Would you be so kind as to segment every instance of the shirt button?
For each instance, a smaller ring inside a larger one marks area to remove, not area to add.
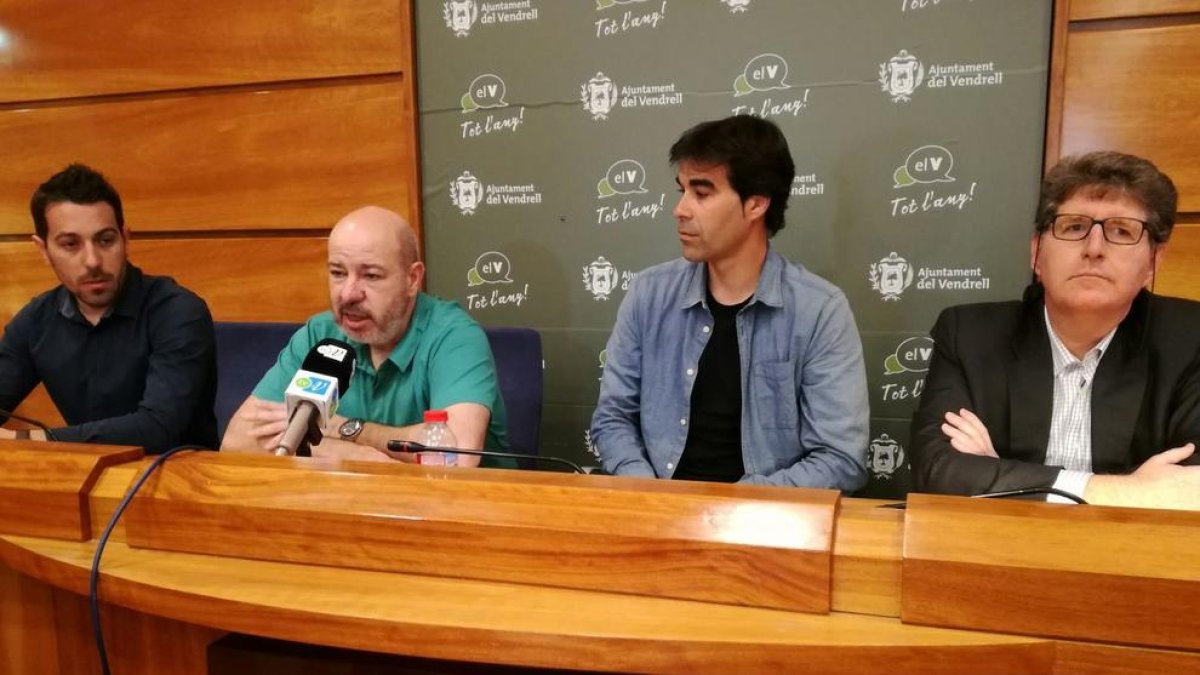
[[[681,426],[686,426],[687,422],[687,419],[685,418],[681,418],[680,421]]]
[[[702,327],[702,332],[706,334],[710,332],[710,327],[706,325]]]
[[[668,463],[665,467],[669,470],[673,470],[674,466],[673,463]]]
[[[686,372],[687,376],[692,376],[695,374],[695,370],[691,368],[688,368]]]

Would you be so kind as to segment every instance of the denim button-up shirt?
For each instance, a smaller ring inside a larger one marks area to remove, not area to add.
[[[864,459],[868,438],[868,401],[861,343],[847,300],[839,288],[769,250],[755,294],[736,317],[742,387],[741,444],[746,474],[740,482],[770,485],[834,488],[852,492],[867,482]],[[590,432],[606,471],[618,475],[669,478],[677,467],[688,435],[692,389],[701,355],[711,335],[713,320],[706,303],[707,266],[679,259],[644,270],[635,278],[621,306],[608,346],[601,391]]]

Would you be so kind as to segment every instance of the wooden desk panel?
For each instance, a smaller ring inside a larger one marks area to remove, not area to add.
[[[301,642],[423,657],[550,668],[581,668],[603,671],[653,673],[783,673],[797,670],[832,675],[885,672],[891,675],[1046,675],[1053,671],[1055,645],[1047,640],[903,625],[897,619],[845,614],[821,615],[585,591],[259,561],[136,549],[116,542],[107,548],[101,590],[106,602],[175,621]],[[74,593],[84,593],[92,544],[0,536],[0,562]]]
[[[398,76],[367,83],[174,96],[72,106],[0,111],[0,147],[7,148],[5,172],[0,173],[0,234],[30,235],[33,229],[27,205],[35,187],[71,162],[81,161],[104,173],[122,196],[127,225],[133,231],[328,229],[344,214],[364,204],[380,204],[415,219],[417,200],[415,133],[408,84]]]
[[[0,85],[0,103],[271,81],[294,80],[410,70],[410,3],[390,0],[310,0],[300,5],[293,0],[216,0],[164,3],[153,0],[126,0],[104,3],[82,3],[72,0],[4,3],[3,17],[10,53]]]
[[[35,441],[0,440],[0,533],[62,538],[82,541],[91,538],[92,530],[88,499],[92,487],[106,467],[135,460],[143,456],[141,449],[86,444],[56,443],[51,446]]]
[[[832,606],[835,611],[855,612],[893,617],[900,616],[901,599],[900,586],[902,570],[901,559],[904,510],[881,507],[895,500],[841,499],[833,548],[833,573]]]
[[[306,461],[200,453],[169,461],[135,501],[126,520],[126,539],[133,546],[219,555],[610,591],[823,613],[830,609],[830,547],[837,493],[833,491],[758,488],[765,498],[749,500],[658,491],[645,481],[630,489],[610,488],[604,477],[594,477],[590,487],[571,487],[554,478],[540,485],[528,473],[474,469],[440,469],[399,464],[343,463],[338,471],[320,471]]]
[[[1200,651],[1200,615],[1190,610],[1174,612],[1165,608],[1200,608],[1200,513],[1006,502],[918,494],[910,495],[905,525],[901,616],[904,622]]]
[[[1200,652],[1114,646],[1101,630],[1078,642],[906,625],[894,618],[836,612],[823,615],[522,584],[285,563],[132,548],[120,541],[121,529],[106,553],[101,585],[109,634],[122,658],[122,672],[165,672],[173,659],[198,660],[201,647],[226,630],[315,644],[429,658],[538,667],[657,673],[726,672],[789,672],[801,667],[813,673],[1027,673],[1085,675],[1190,672],[1200,667]],[[880,508],[874,500],[842,500],[835,532],[833,589],[845,584],[846,561],[868,562],[874,590],[854,599],[861,604],[879,603],[886,569],[900,553],[897,517],[910,516],[904,573],[905,611],[914,590],[951,588],[947,604],[977,602],[1011,617],[1005,594],[1028,596],[1021,588],[994,589],[1027,572],[1108,574],[1117,584],[1096,585],[1073,597],[1067,616],[1087,614],[1100,592],[1110,621],[1130,599],[1147,605],[1149,620],[1169,614],[1171,630],[1195,632],[1186,612],[1167,612],[1161,599],[1118,584],[1160,572],[1163,579],[1196,585],[1186,562],[1195,559],[1194,514],[976,501],[916,495],[911,513]],[[257,506],[301,501],[286,474],[299,469],[369,481],[395,475],[450,487],[436,505],[426,491],[407,490],[404,499],[426,504],[426,513],[464,512],[471,497],[492,499],[496,481],[507,483],[493,509],[478,512],[479,522],[521,524],[521,512],[540,509],[548,529],[581,526],[593,533],[606,531],[602,502],[638,488],[658,495],[646,508],[635,500],[618,509],[630,535],[644,535],[667,522],[679,523],[684,537],[718,512],[694,508],[732,500],[753,506],[805,504],[802,491],[524,472],[458,471],[364,463],[248,456],[232,460],[245,484],[232,490]],[[83,599],[94,543],[0,535],[0,564],[33,580],[0,572],[0,607],[23,597],[29,609],[0,631],[0,651],[46,629],[46,612],[51,612],[62,668],[38,674],[91,672]],[[93,520],[103,520],[148,459],[107,468],[91,492]],[[201,482],[171,479],[147,486],[180,501],[203,490],[210,503],[230,496],[230,477],[200,471]],[[965,576],[945,567],[924,581],[910,577],[909,561],[920,551],[936,553],[939,561],[982,566]],[[218,456],[196,453],[167,463],[186,468],[225,464]],[[563,555],[558,564],[589,574],[585,559]],[[348,489],[340,499],[361,508],[373,501]],[[456,541],[488,558],[492,542]],[[227,520],[223,532],[193,531],[193,537],[234,537]],[[1189,607],[1194,599],[1175,592],[1172,606]],[[1064,561],[1053,549],[1066,545],[1073,555]],[[1061,576],[1040,587],[1056,592]],[[152,638],[166,630],[169,644]],[[764,531],[749,536],[771,539]]]
[[[54,588],[18,573],[0,562],[0,654],[0,675],[59,675],[58,644],[53,603]]]

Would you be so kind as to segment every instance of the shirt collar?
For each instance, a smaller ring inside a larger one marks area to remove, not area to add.
[[[774,307],[782,307],[782,280],[784,261],[780,255],[769,248],[760,274],[756,290],[747,305],[759,303]],[[705,301],[707,294],[707,265],[703,263],[693,263],[689,265],[690,276],[685,283],[685,290],[682,296],[681,306],[685,308],[692,307]]]
[[[1051,342],[1054,373],[1055,377],[1059,376],[1065,368],[1073,364],[1081,364],[1086,365],[1099,362],[1115,335],[1117,327],[1113,328],[1099,343],[1085,354],[1083,359],[1076,358],[1066,347],[1054,330],[1048,314],[1048,310],[1043,305],[1043,311],[1045,323]]]

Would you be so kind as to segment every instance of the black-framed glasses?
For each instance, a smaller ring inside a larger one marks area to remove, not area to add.
[[[1057,239],[1069,241],[1079,241],[1087,238],[1094,226],[1099,225],[1106,241],[1113,244],[1127,246],[1139,243],[1145,231],[1145,221],[1129,217],[1111,217],[1103,219],[1096,219],[1086,215],[1076,214],[1057,214],[1050,222],[1051,233]]]

